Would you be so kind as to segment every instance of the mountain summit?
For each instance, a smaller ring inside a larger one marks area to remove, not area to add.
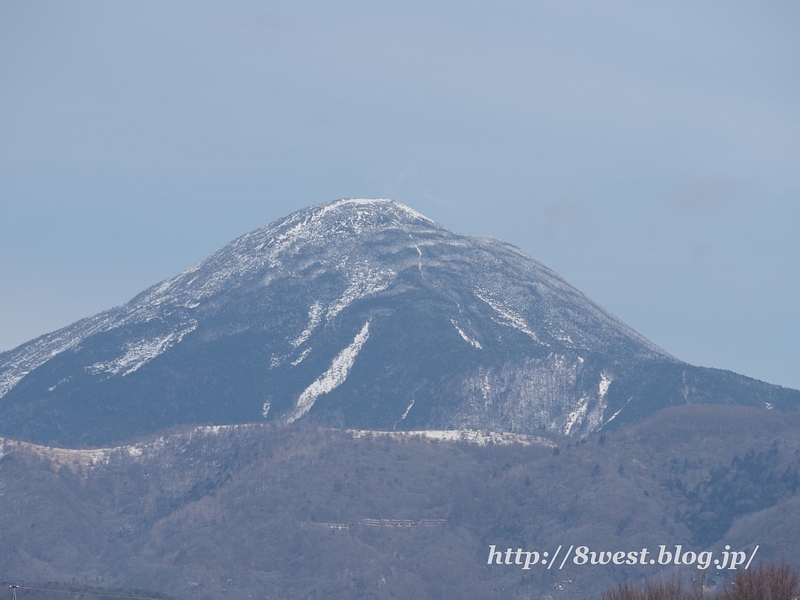
[[[800,393],[725,372],[686,365],[644,338],[549,269],[514,246],[489,238],[458,235],[400,203],[382,199],[346,199],[307,208],[241,237],[186,271],[141,293],[131,301],[0,354],[0,433],[12,437],[60,445],[96,445],[116,442],[178,424],[226,424],[274,420],[290,423],[303,419],[334,426],[380,429],[463,428],[530,433],[543,430],[580,435],[645,415],[670,404],[697,402],[743,403],[768,408],[797,409]]]

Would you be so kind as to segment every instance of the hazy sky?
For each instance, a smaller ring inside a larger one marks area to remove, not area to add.
[[[0,0],[0,351],[126,301],[145,288],[194,264],[236,237],[305,206],[344,197],[391,197],[458,232],[493,236],[511,242],[541,260],[661,347],[687,362],[726,369],[800,389],[800,3],[792,2],[355,2],[117,2]]]

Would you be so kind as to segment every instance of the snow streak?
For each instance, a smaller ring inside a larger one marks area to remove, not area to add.
[[[122,372],[122,376],[132,373],[148,362],[152,360],[183,339],[184,336],[194,330],[198,326],[195,320],[187,328],[148,340],[144,340],[127,346],[126,351],[122,356],[112,361],[98,362],[86,368],[87,372],[94,374],[105,372],[114,375]]]
[[[369,321],[367,321],[361,330],[356,336],[351,344],[339,353],[332,363],[328,370],[315,380],[309,387],[304,390],[298,399],[294,412],[286,419],[287,423],[292,423],[307,413],[320,395],[327,393],[344,383],[359,351],[369,336]]]
[[[480,343],[469,336],[460,328],[455,320],[451,319],[451,322],[454,326],[462,338],[476,349],[483,349]]]
[[[290,344],[295,348],[299,347],[302,344],[309,338],[313,331],[320,323],[323,310],[322,304],[318,301],[315,301],[310,308],[308,316],[309,320],[309,323],[305,330],[294,340]]]
[[[397,273],[390,269],[378,269],[372,268],[365,263],[354,268],[348,273],[349,283],[341,298],[331,305],[325,317],[329,320],[333,318],[353,302],[384,290],[388,288]]]
[[[484,296],[478,291],[474,291],[475,296],[487,304],[501,317],[498,322],[504,325],[512,327],[528,335],[534,340],[541,343],[536,333],[530,329],[524,319],[507,307],[503,306],[499,303]]]

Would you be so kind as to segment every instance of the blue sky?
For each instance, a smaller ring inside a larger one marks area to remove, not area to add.
[[[391,197],[461,233],[488,235],[512,242],[548,265],[667,351],[690,363],[726,369],[800,389],[800,241],[800,4],[787,2],[584,2],[38,2],[2,0],[0,14],[0,351],[125,301],[144,288],[181,271],[238,236],[302,207],[343,197]]]

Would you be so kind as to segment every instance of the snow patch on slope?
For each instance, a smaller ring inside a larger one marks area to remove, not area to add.
[[[309,338],[313,331],[320,323],[323,310],[322,304],[318,301],[315,301],[310,308],[308,314],[309,322],[306,328],[296,339],[291,342],[291,345],[295,348],[299,347],[302,344]]]
[[[412,399],[411,403],[410,403],[401,417],[401,420],[404,420],[407,416],[414,405],[415,401],[416,400]]]
[[[296,366],[300,364],[306,357],[311,351],[313,349],[310,347],[304,350],[297,359],[291,362],[291,366]]]
[[[341,199],[322,206],[318,214],[319,218],[329,212],[341,209],[342,206],[361,207],[366,207],[370,209],[366,214],[373,214],[375,206],[381,206],[390,205],[396,212],[401,212],[415,220],[421,220],[433,225],[438,226],[434,221],[409,207],[389,199],[381,198],[375,199]],[[358,216],[361,217],[360,211],[357,211]]]
[[[447,425],[462,429],[485,429],[520,432],[542,429],[563,432],[566,414],[579,403],[579,397],[576,385],[583,363],[575,357],[552,353],[543,358],[524,358],[518,361],[508,361],[496,366],[480,366],[464,380],[458,391],[464,399],[461,405],[442,422]]]
[[[333,361],[329,369],[304,390],[298,399],[294,412],[286,419],[286,423],[292,423],[307,413],[320,395],[327,393],[344,383],[359,351],[369,336],[369,321],[367,321],[361,330],[355,337],[352,343],[343,350],[339,354]]]
[[[605,398],[612,380],[611,376],[605,373],[601,373],[601,378],[598,387],[598,397],[597,402],[589,414],[586,420],[589,431],[593,431],[603,425],[604,416],[607,406]]]
[[[599,384],[598,395],[599,399],[602,403],[612,381],[612,378],[608,375],[604,373],[601,373],[601,380]]]
[[[109,330],[116,326],[119,320],[112,315],[112,311],[108,311],[78,322],[70,326],[41,337],[30,343],[6,353],[10,357],[0,364],[0,398],[10,391],[17,383],[29,373],[56,356],[68,350],[73,350],[79,347],[83,340],[97,333]]]
[[[597,402],[589,413],[588,408],[590,404],[591,397],[583,395],[578,404],[568,415],[564,429],[564,434],[569,435],[576,426],[580,427],[585,421],[589,431],[595,430],[603,424],[604,415],[607,405],[605,398],[611,383],[612,379],[607,373],[601,373],[598,387]],[[609,419],[609,421],[613,419],[619,411]]]
[[[344,199],[305,209],[268,226],[243,235],[209,257],[175,277],[153,287],[134,303],[136,309],[152,314],[162,305],[196,308],[205,299],[215,295],[229,286],[230,282],[250,274],[261,273],[261,284],[266,287],[277,277],[286,274],[286,263],[293,260],[303,249],[327,247],[334,238],[353,240],[366,233],[386,228],[386,220],[408,219],[441,229],[439,225],[410,208],[388,199]],[[359,289],[368,294],[383,288],[383,278],[373,286],[363,284],[364,277],[374,282],[376,269],[372,267],[372,272],[349,274],[351,286],[342,299],[345,303],[337,312],[359,297]]]
[[[605,423],[606,424],[610,423],[613,420],[617,417],[628,404],[629,403],[633,400],[633,397],[630,397],[623,406],[614,413]]]
[[[326,317],[329,321],[353,302],[384,290],[389,286],[396,274],[392,269],[374,269],[366,263],[348,271],[349,284],[340,298],[329,307]]]
[[[537,342],[542,343],[539,339],[536,333],[531,330],[524,319],[507,307],[496,301],[492,300],[487,297],[485,292],[476,290],[473,294],[488,305],[500,316],[499,323],[503,325],[509,326],[525,333]]]
[[[580,400],[577,407],[569,413],[564,430],[564,435],[569,435],[575,425],[580,425],[586,415],[590,398],[587,396],[583,396]]]
[[[544,437],[504,432],[493,432],[463,429],[457,430],[421,430],[399,431],[367,430],[350,429],[345,430],[356,439],[375,437],[387,437],[397,440],[415,439],[445,442],[464,442],[478,445],[478,446],[518,444],[524,446],[538,445],[550,448],[557,447],[554,442]]]
[[[469,336],[460,328],[455,320],[451,319],[451,322],[454,326],[462,338],[471,345],[477,349],[483,349],[480,343]]]
[[[127,345],[125,353],[120,357],[111,361],[99,362],[87,367],[86,371],[92,374],[107,373],[115,375],[121,372],[125,376],[137,370],[148,362],[152,360],[180,341],[189,333],[197,328],[197,322],[193,321],[188,327],[165,335]]]

